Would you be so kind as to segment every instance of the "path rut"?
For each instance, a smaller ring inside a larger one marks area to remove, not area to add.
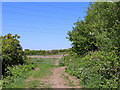
[[[76,78],[72,76],[67,73],[65,73],[65,68],[68,68],[66,66],[62,67],[58,67],[52,68],[52,72],[53,74],[52,75],[47,77],[48,78],[40,79],[42,82],[48,82],[45,84],[50,84],[51,86],[51,88],[82,88],[78,85],[79,83],[79,79],[76,79]],[[55,65],[58,65],[59,64],[59,60],[58,59]],[[73,84],[73,86],[69,85],[69,82],[72,82]],[[64,76],[68,77],[69,79],[70,80],[65,79]]]
[[[49,86],[52,88],[82,88],[78,85],[79,83],[79,79],[77,79],[74,77],[65,72],[65,68],[68,68],[65,66],[63,67],[55,67],[51,69],[52,73],[52,75],[50,76],[46,76],[42,78],[36,79],[38,80],[42,83],[43,83],[47,86],[51,85]],[[27,82],[35,79],[33,77],[32,79],[30,78],[25,81]],[[59,60],[57,60],[55,64],[55,65],[59,65]],[[36,88],[42,88],[42,86],[38,87]],[[34,70],[38,70],[38,68],[37,68]],[[70,84],[71,82],[72,84],[73,85]],[[66,77],[68,78],[65,78]]]

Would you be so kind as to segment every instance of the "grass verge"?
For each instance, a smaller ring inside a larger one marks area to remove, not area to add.
[[[51,69],[53,67],[54,67],[56,66],[52,64],[54,64],[56,60],[54,59],[37,59],[36,57],[36,60],[34,59],[29,60],[34,63],[36,63],[38,70],[32,70],[25,72],[24,72],[19,76],[16,78],[15,79],[14,76],[8,77],[9,81],[11,79],[12,81],[13,77],[14,79],[10,84],[3,85],[7,87],[4,88],[35,88],[39,87],[44,88],[50,88],[50,85],[46,85],[45,83],[40,82],[40,78],[50,76],[52,74]],[[33,78],[28,78],[31,77]],[[27,80],[29,81],[26,81]]]

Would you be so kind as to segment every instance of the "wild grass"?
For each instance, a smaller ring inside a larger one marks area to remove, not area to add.
[[[52,74],[51,69],[51,68],[56,66],[54,64],[56,60],[57,59],[40,59],[35,58],[31,59],[27,59],[30,61],[27,61],[33,63],[37,65],[38,70],[32,70],[24,72],[19,76],[16,78],[13,77],[15,76],[7,77],[9,80],[13,80],[9,83],[6,83],[3,88],[30,88],[41,87],[41,86],[45,88],[50,88],[50,85],[46,85],[43,83],[41,83],[39,79],[43,77],[46,77]],[[32,79],[29,79],[30,78],[28,77],[32,77]],[[29,81],[25,81],[28,79],[30,80]]]

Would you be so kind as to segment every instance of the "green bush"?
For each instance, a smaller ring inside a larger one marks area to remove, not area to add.
[[[5,88],[9,88],[9,86],[12,87],[12,83],[15,83],[17,78],[25,78],[27,77],[23,76],[23,73],[25,73],[29,71],[34,69],[34,68],[38,66],[35,64],[31,64],[33,63],[26,65],[28,64],[25,64],[16,66],[8,67],[7,68],[7,73],[6,71],[7,77],[3,78],[2,83],[2,87]]]
[[[63,64],[63,59],[62,57],[59,61],[59,65],[62,66],[68,66],[69,65],[69,61],[71,57],[72,56],[67,55],[69,56],[65,56],[64,58],[64,62]]]
[[[78,78],[80,78],[80,82],[83,87],[90,88],[117,88],[119,83],[118,84],[119,78],[119,70],[120,72],[119,63],[119,59],[114,53],[110,52],[110,53],[103,51],[99,51],[97,52],[93,52],[95,53],[90,52],[89,54],[82,58],[74,58],[72,62],[68,67],[66,71],[70,74],[76,76]]]
[[[86,87],[92,88],[97,87],[108,88],[106,87],[116,88],[120,86],[119,84],[120,82],[119,78],[120,72],[120,51],[119,53],[120,47],[120,20],[119,16],[120,10],[120,2],[116,2],[112,1],[114,2],[98,2],[90,3],[90,7],[89,5],[87,12],[86,10],[86,15],[84,20],[80,20],[80,19],[75,23],[75,27],[73,27],[73,30],[68,32],[68,36],[67,39],[72,42],[72,47],[70,50],[70,54],[75,57],[73,59],[72,57],[72,62],[69,66],[68,64],[67,72],[79,78],[80,78],[80,83]]]
[[[83,55],[88,52],[91,51],[100,50],[112,52],[110,51],[114,50],[118,56],[120,53],[119,54],[120,45],[119,47],[120,41],[119,39],[120,35],[120,20],[119,16],[120,10],[120,2],[112,2],[114,3],[106,2],[96,2],[94,3],[90,3],[90,7],[89,5],[87,12],[86,10],[86,15],[84,21],[79,19],[75,24],[74,22],[75,27],[73,27],[73,30],[68,32],[68,36],[67,39],[72,42],[71,55],[75,56],[79,56]]]
[[[59,66],[65,66],[65,64],[64,64],[62,59],[60,59],[59,62]]]
[[[12,34],[9,34],[2,37],[2,72],[3,76],[5,71],[6,72],[8,66],[16,65],[21,64],[25,63],[24,62],[23,57],[23,53],[22,48],[18,39],[21,37],[16,34],[15,36],[12,36]]]

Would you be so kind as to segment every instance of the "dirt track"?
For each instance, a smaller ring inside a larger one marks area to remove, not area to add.
[[[65,68],[68,68],[65,66],[63,67],[58,67],[52,68],[52,73],[54,73],[50,76],[46,78],[43,78],[39,79],[40,81],[45,83],[52,86],[50,87],[52,88],[82,88],[78,85],[79,83],[79,79],[76,79],[76,78],[72,76],[67,73],[65,73]],[[55,65],[58,65],[59,64],[59,60],[57,60]],[[67,78],[68,79],[65,78],[66,76]],[[72,85],[69,84],[72,83]]]
[[[81,88],[79,85],[79,79],[77,79],[74,77],[65,72],[65,68],[68,68],[65,66],[63,67],[57,67],[51,68],[52,74],[51,76],[46,76],[42,78],[36,79],[39,80],[42,84],[43,82],[46,86],[49,85],[52,87],[50,88]],[[54,57],[54,58],[61,57],[63,56],[60,55],[53,55],[49,56],[49,58]],[[55,64],[55,65],[59,65],[59,59],[58,59]],[[31,77],[27,80],[25,81],[28,81],[32,80]],[[40,57],[44,58],[46,57],[38,56],[36,57]],[[40,69],[38,68],[34,69],[36,70]],[[41,88],[42,86],[38,87],[36,88]],[[33,55],[32,58],[34,57]]]
[[[53,73],[48,80],[48,82],[52,85],[51,88],[80,88],[80,86],[78,86],[78,82],[79,83],[77,79],[76,79],[72,76],[71,76],[68,74],[64,72],[66,67],[56,67],[58,68],[53,68],[52,73],[53,71]],[[69,82],[73,82],[73,86],[69,84]],[[65,79],[64,77],[65,76],[68,77],[69,80]],[[64,76],[63,76],[63,75],[64,75]]]
[[[32,56],[28,55],[26,56],[29,58],[62,58],[64,56],[62,55],[30,55]],[[63,55],[65,56],[69,55],[67,54]]]

